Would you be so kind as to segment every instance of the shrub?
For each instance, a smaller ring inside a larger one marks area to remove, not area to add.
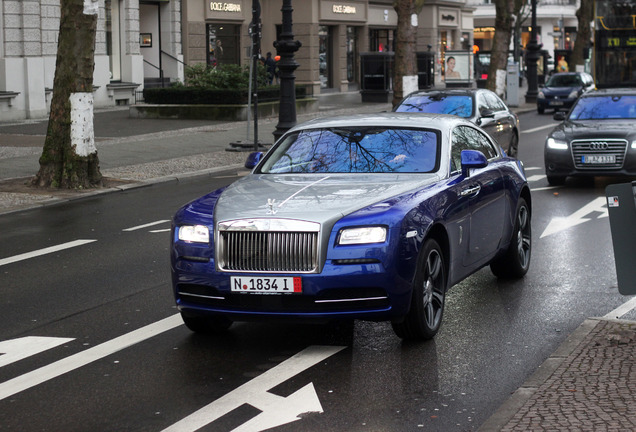
[[[249,66],[243,66],[232,64],[227,64],[212,68],[202,64],[198,64],[193,66],[187,66],[185,70],[185,86],[208,89],[218,89],[241,90],[249,88]],[[267,74],[264,66],[259,63],[257,70],[258,83],[257,84],[259,88],[267,86]]]

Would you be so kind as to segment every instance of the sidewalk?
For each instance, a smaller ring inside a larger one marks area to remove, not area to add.
[[[86,191],[40,191],[27,186],[28,181],[39,169],[38,161],[46,133],[47,120],[0,123],[0,215],[103,193],[112,193],[157,182],[176,181],[229,169],[241,170],[248,152],[227,152],[230,143],[239,141],[252,142],[253,122],[248,136],[246,122],[234,123],[194,120],[157,120],[129,118],[127,108],[95,112],[95,133],[102,173],[106,178],[106,188]],[[636,431],[636,322],[593,318],[585,321],[500,408],[479,430],[483,432],[506,431]],[[359,92],[322,95],[320,99],[320,113],[298,116],[298,123],[320,116],[391,111],[390,103],[370,104],[361,102]],[[271,144],[278,118],[258,119],[259,141]],[[534,110],[535,106],[522,103],[514,109],[518,113]]]

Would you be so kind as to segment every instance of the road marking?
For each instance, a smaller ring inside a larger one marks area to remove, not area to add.
[[[312,382],[286,398],[274,395],[267,391],[272,388],[346,348],[342,346],[310,346],[292,357],[199,410],[164,430],[163,432],[182,432],[195,431],[203,427],[243,405],[248,404],[262,411],[261,413],[237,428],[232,432],[252,432],[261,431],[292,422],[300,419],[300,415],[307,412],[323,412]]]
[[[531,182],[533,181],[537,181],[545,179],[547,177],[543,174],[538,174],[534,175],[527,177],[527,181]]]
[[[546,125],[534,128],[533,129],[523,130],[522,133],[531,133],[542,130],[550,128],[553,128],[557,125],[553,124],[550,124]]]
[[[0,400],[4,399],[35,386],[93,362],[126,348],[184,324],[179,313],[171,316],[93,347],[12,379],[0,384]]]
[[[621,317],[632,310],[632,309],[636,308],[636,296],[612,311],[607,314],[602,318],[607,319],[616,319]]]
[[[535,188],[531,188],[532,193],[533,192],[538,191],[551,190],[561,188],[561,186],[547,186],[545,187]]]
[[[159,233],[170,232],[171,230],[169,227],[168,229],[152,230],[148,231],[151,233]]]
[[[54,246],[30,252],[2,259],[0,259],[0,266],[1,266],[32,258],[56,252],[90,243],[97,241],[98,240],[78,240]]]
[[[160,220],[153,222],[133,227],[125,229],[121,231],[128,232],[143,229],[152,226],[168,222],[170,222],[170,220]]]
[[[526,171],[539,170],[543,170],[543,167],[525,167],[524,165],[524,170]]]
[[[552,219],[541,235],[541,238],[561,231],[591,220],[591,218],[585,218],[589,213],[600,212],[599,218],[604,217],[608,217],[608,211],[606,207],[607,201],[606,197],[598,197],[586,205],[569,216],[565,217],[557,217]]]
[[[73,338],[41,337],[33,336],[29,336],[10,340],[0,341],[0,368],[9,364],[23,359],[74,340]]]

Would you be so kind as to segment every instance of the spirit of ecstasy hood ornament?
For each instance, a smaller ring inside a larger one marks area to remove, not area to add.
[[[276,214],[277,210],[274,209],[274,207],[276,200],[274,199],[268,198],[267,203],[268,208],[269,206],[268,213],[269,214]]]

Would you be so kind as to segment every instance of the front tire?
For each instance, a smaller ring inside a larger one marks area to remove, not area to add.
[[[521,278],[526,274],[529,268],[531,256],[531,215],[529,207],[524,199],[520,198],[518,204],[513,234],[510,243],[506,252],[490,264],[491,270],[496,277],[503,278]]]
[[[548,184],[552,186],[560,186],[564,184],[565,184],[566,177],[564,176],[549,176],[548,174],[547,178]]]
[[[410,340],[427,340],[433,338],[440,328],[444,309],[447,278],[447,271],[444,261],[443,251],[435,240],[430,239],[425,242],[419,257],[418,265],[414,279],[410,309],[402,322],[392,322],[393,330],[399,338]]]

